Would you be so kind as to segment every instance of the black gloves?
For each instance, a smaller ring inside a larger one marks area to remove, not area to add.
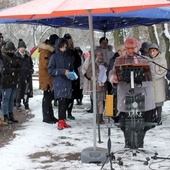
[[[91,79],[87,77],[87,76],[86,72],[84,75],[90,82]]]
[[[34,69],[31,69],[30,72],[32,75],[34,73]]]

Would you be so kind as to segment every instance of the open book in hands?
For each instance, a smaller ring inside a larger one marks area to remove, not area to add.
[[[74,71],[70,71],[69,74],[70,75],[66,77],[68,77],[68,79],[73,80],[77,80],[78,76],[77,75]]]

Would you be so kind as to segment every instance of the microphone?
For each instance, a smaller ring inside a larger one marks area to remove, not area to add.
[[[140,56],[141,55],[135,52],[132,53],[136,56]]]
[[[139,56],[144,59],[148,61],[149,62],[151,62],[156,65],[168,71],[168,68],[165,67],[157,63],[148,57],[142,55],[135,52],[133,52],[133,54]]]
[[[148,60],[150,59],[138,53],[134,52],[132,53],[136,56],[140,56],[140,57],[149,61],[150,61],[152,60]]]

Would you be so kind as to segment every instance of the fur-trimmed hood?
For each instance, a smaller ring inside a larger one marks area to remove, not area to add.
[[[48,50],[53,53],[55,50],[55,49],[52,45],[44,43],[40,43],[38,44],[39,52],[42,50]]]

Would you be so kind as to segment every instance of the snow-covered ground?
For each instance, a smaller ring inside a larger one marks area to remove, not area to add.
[[[44,170],[42,169],[51,170],[100,170],[103,164],[85,164],[81,162],[80,154],[84,148],[93,147],[93,114],[85,111],[90,107],[89,100],[89,96],[84,96],[83,103],[81,106],[75,105],[73,110],[73,114],[76,118],[76,120],[67,122],[73,127],[59,131],[56,124],[47,124],[42,122],[42,114],[41,109],[42,93],[38,90],[38,85],[37,81],[34,81],[34,98],[30,99],[31,114],[36,115],[31,119],[23,124],[21,129],[14,132],[17,136],[5,146],[0,149],[0,169],[7,170]],[[144,148],[150,150],[156,151],[162,157],[168,157],[170,154],[170,101],[166,101],[163,110],[163,125],[154,128],[146,132]],[[123,166],[119,166],[117,159],[121,154],[115,153],[116,159],[112,161],[112,165],[115,170],[147,170],[151,169],[158,170],[170,170],[170,160],[157,160],[151,159],[148,166],[144,165],[145,156],[139,153],[134,157],[131,152],[128,152],[123,159]],[[111,134],[111,151],[114,152],[124,148],[124,138],[121,130],[112,123]],[[102,143],[98,143],[98,137],[97,128],[96,126],[97,147],[99,147],[107,149],[108,136],[107,119],[106,117],[105,120],[106,124],[101,126],[101,139]],[[103,168],[105,170],[110,170],[110,163],[106,163]],[[146,152],[146,156],[151,158],[152,153]],[[56,118],[57,116],[57,107],[54,107]]]

